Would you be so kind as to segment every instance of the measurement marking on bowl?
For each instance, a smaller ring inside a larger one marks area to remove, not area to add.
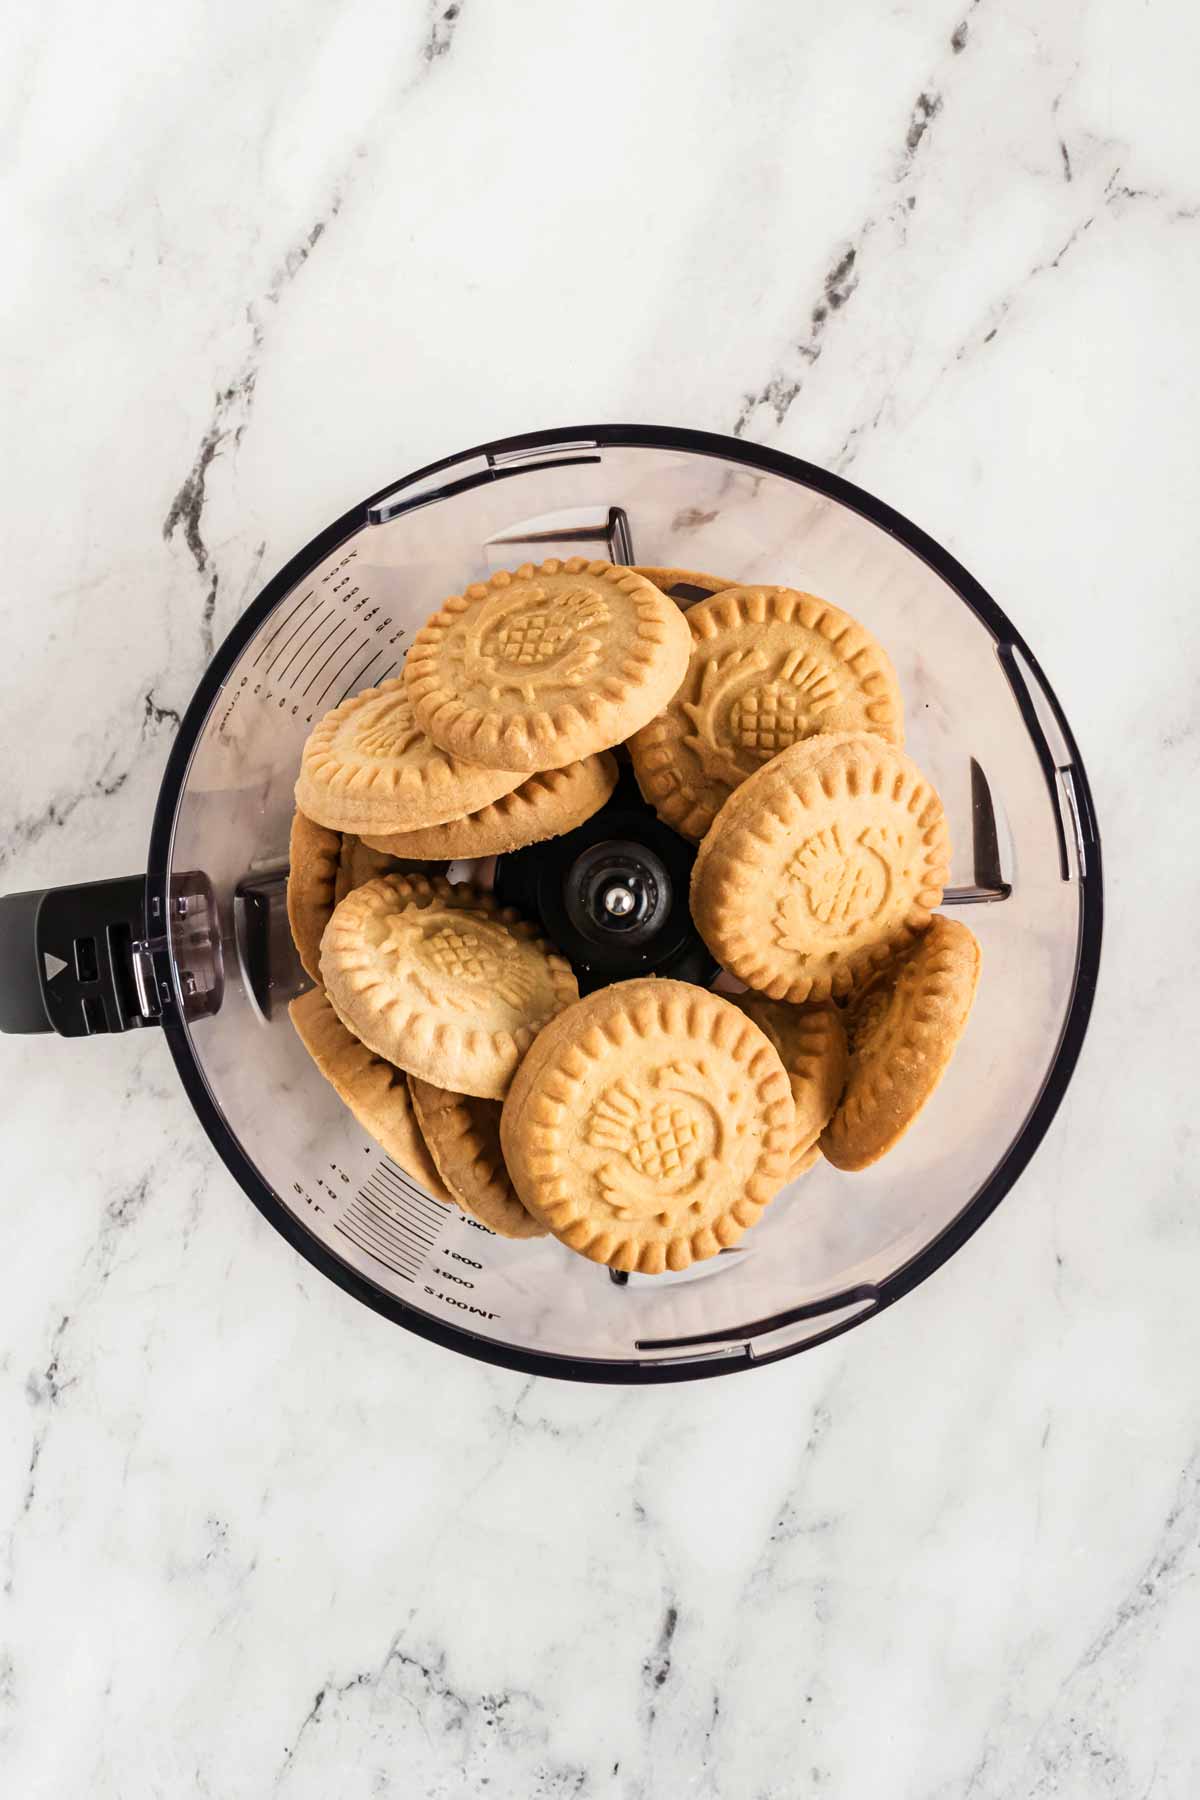
[[[256,667],[261,659],[277,642],[280,634],[295,615],[307,602],[313,598],[313,590],[309,590],[302,597],[295,607],[291,609],[273,634],[269,635],[254,659],[250,667]]]
[[[350,654],[338,667],[330,677],[325,687],[317,698],[317,705],[323,703],[330,690],[349,666],[364,649],[369,647],[370,639],[356,644]]]
[[[373,1240],[364,1229],[350,1230],[344,1221],[336,1227],[346,1239],[404,1280],[413,1281],[421,1266],[420,1262],[398,1262],[385,1252],[378,1242]]]
[[[355,566],[357,552],[351,551],[324,573],[318,584],[305,590],[268,631],[233,692],[220,722],[223,731],[242,698],[286,712],[290,697],[293,718],[310,706],[304,722],[311,725],[315,712],[339,704],[369,684],[378,686],[395,674],[401,663],[396,655],[380,670],[384,657],[403,646],[408,633],[365,584],[365,573]]]
[[[419,1233],[423,1233],[427,1223],[415,1209],[405,1205],[403,1201],[393,1196],[381,1182],[372,1187],[369,1180],[364,1186],[362,1192],[387,1213],[410,1226]]]
[[[422,1239],[408,1237],[405,1232],[386,1223],[387,1215],[380,1209],[375,1209],[369,1200],[359,1196],[337,1223],[338,1231],[407,1279],[411,1279],[424,1266],[430,1246]]]
[[[309,628],[298,642],[280,671],[281,681],[298,657],[323,625],[330,625],[336,614],[325,612],[319,604],[317,610],[301,623]],[[293,676],[292,687],[320,647],[318,643]],[[273,658],[267,666],[266,674],[272,673],[277,659]],[[279,652],[280,656],[287,647],[286,642]]]
[[[377,1222],[382,1232],[395,1237],[406,1249],[414,1249],[422,1253],[429,1249],[436,1240],[437,1231],[432,1222],[423,1221],[390,1199],[387,1194],[364,1186],[356,1201],[367,1216]]]
[[[289,688],[293,690],[313,660],[334,633],[339,629],[342,622],[336,613],[319,612],[311,629],[302,642],[297,651],[309,644],[317,632],[323,632],[302,662],[293,673]]]
[[[270,676],[274,671],[279,658],[283,657],[296,638],[304,629],[305,625],[309,623],[309,618],[304,618],[295,626],[293,630],[282,642],[265,667],[263,676]],[[301,644],[306,641],[302,639]]]
[[[328,642],[332,642],[333,646],[323,660],[318,666],[303,690],[304,695],[308,695],[312,688],[334,656],[343,648],[348,640],[340,634],[348,629],[353,637],[353,627],[344,619]]]
[[[346,688],[335,704],[340,705],[350,692],[361,684],[367,672],[383,653],[381,649],[355,672]],[[369,640],[360,648],[370,648]]]
[[[385,1156],[374,1172],[412,1203],[436,1233],[446,1216],[447,1208],[426,1193],[389,1158]]]
[[[422,1271],[437,1244],[447,1210],[417,1187],[393,1161],[385,1157],[374,1168],[334,1227],[351,1242],[406,1282],[413,1282]]]

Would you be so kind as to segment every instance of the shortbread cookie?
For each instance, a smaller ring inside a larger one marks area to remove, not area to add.
[[[371,847],[364,840],[353,834],[343,833],[341,839],[335,893],[335,904],[340,904],[347,894],[368,881],[395,871],[396,858]]]
[[[702,572],[672,567],[634,565],[634,572],[644,577],[665,594],[670,595],[675,588],[699,589],[705,594],[715,594],[735,585],[734,583]],[[695,595],[688,595],[687,599],[694,599]]]
[[[940,798],[907,755],[871,734],[831,734],[808,739],[786,750],[730,794],[702,844],[691,874],[691,906],[694,922],[713,955],[747,985],[776,999],[798,1002],[845,994],[927,927],[948,875],[949,837]]]
[[[839,1008],[829,1003],[799,1007],[772,1001],[758,994],[729,996],[762,1030],[779,1054],[790,1083],[796,1116],[788,1177],[789,1181],[810,1168],[816,1159],[813,1152],[821,1131],[835,1110],[846,1083],[848,1055],[845,1030]]]
[[[295,1028],[318,1069],[367,1132],[405,1173],[441,1202],[451,1201],[419,1130],[404,1073],[366,1048],[343,1024],[320,988],[311,990],[291,1002],[288,1011]]]
[[[287,899],[288,918],[295,947],[306,973],[316,982],[320,982],[319,959],[321,938],[337,902],[337,887],[342,839],[340,833],[318,825],[297,810],[293,818],[290,836]]]
[[[511,1178],[522,1201],[567,1247],[618,1270],[677,1271],[734,1243],[754,1224],[787,1177],[794,1132],[794,1110],[786,1074],[774,1048],[755,1024],[722,997],[685,982],[641,978],[596,991],[546,1026],[517,1072],[501,1117],[501,1142]]]
[[[842,1170],[860,1170],[872,1164],[896,1144],[936,1089],[966,1024],[976,989],[981,961],[981,948],[969,928],[940,914],[916,943],[853,998],[846,1016],[851,1058],[845,1094],[819,1140],[826,1159]]]
[[[435,746],[417,724],[404,678],[397,678],[351,697],[317,723],[305,744],[295,793],[297,805],[308,817],[329,828],[362,834],[422,829],[474,811],[518,786],[524,774],[473,766]]]
[[[686,676],[667,708],[629,741],[641,793],[667,824],[694,841],[702,838],[731,791],[780,751],[817,733],[870,731],[899,746],[903,741],[901,692],[886,653],[865,629],[831,603],[787,588],[740,586],[692,606],[685,617],[694,643]]]
[[[322,940],[321,975],[331,1001],[342,1020],[375,1053],[426,1081],[466,1094],[502,1099],[520,1060],[542,1025],[579,996],[570,965],[539,937],[536,928],[473,887],[415,875],[393,875],[357,888],[335,911]]]
[[[417,721],[445,751],[477,763],[532,772],[557,767],[621,742],[664,707],[685,674],[691,639],[679,606],[633,570],[578,557],[524,565],[513,573],[501,572],[449,599],[415,637],[404,670]]]
[[[617,781],[616,760],[606,751],[559,769],[544,771],[529,777],[508,795],[461,819],[415,832],[371,837],[365,841],[376,851],[414,860],[468,859],[501,854],[561,835],[586,821],[607,801]]]
[[[313,980],[320,983],[319,960],[321,938],[336,905],[354,888],[396,868],[395,858],[370,849],[354,835],[341,833],[316,824],[298,811],[293,818],[290,840],[287,903],[292,936],[303,967]]]
[[[500,1236],[517,1240],[547,1236],[546,1228],[525,1209],[512,1186],[504,1163],[499,1134],[501,1107],[499,1102],[456,1093],[409,1076],[409,1086],[417,1120],[447,1190],[462,1209]]]

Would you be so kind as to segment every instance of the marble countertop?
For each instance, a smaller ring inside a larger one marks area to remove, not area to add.
[[[1038,1156],[993,1218],[933,1280],[864,1330],[753,1376],[644,1391],[570,1386],[477,1365],[396,1330],[323,1281],[257,1215],[208,1147],[158,1033],[81,1043],[0,1040],[5,1193],[0,1219],[0,1788],[13,1795],[538,1799],[1158,1800],[1200,1792],[1194,1646],[1200,1623],[1200,1216],[1195,1168],[1198,618],[1195,602],[1200,196],[1194,129],[1195,10],[1183,0],[885,0],[578,4],[576,0],[297,0],[277,9],[180,2],[155,12],[123,1],[26,10],[5,22],[3,625],[0,887],[6,890],[140,870],[171,733],[214,647],[273,569],[349,504],[423,462],[497,435],[586,419],[642,419],[743,434],[845,473],[919,523],[979,576],[1033,642],[1076,728],[1095,788],[1109,876],[1105,969],[1076,1081]]]

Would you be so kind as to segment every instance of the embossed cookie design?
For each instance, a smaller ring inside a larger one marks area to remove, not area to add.
[[[790,1181],[812,1167],[817,1140],[839,1101],[847,1079],[848,1055],[846,1035],[839,1009],[831,1004],[789,1005],[754,994],[740,994],[729,998],[762,1030],[779,1054],[790,1083],[795,1112],[794,1133],[788,1177]]]
[[[320,972],[331,1001],[342,1020],[374,1052],[424,1080],[460,1093],[498,1099],[504,1096],[515,1069],[541,1027],[579,994],[569,964],[538,936],[536,929],[470,886],[412,875],[393,875],[356,889],[335,911],[322,940]]]
[[[666,823],[687,837],[701,839],[730,793],[778,753],[818,733],[870,731],[899,746],[903,742],[902,703],[897,681],[887,654],[868,632],[835,606],[812,595],[781,587],[736,587],[693,606],[686,616],[693,643],[687,674],[667,708],[631,739],[630,750],[642,794]]]
[[[827,1159],[841,1170],[858,1170],[868,1167],[895,1145],[936,1090],[966,1025],[976,989],[981,961],[979,943],[964,925],[939,914],[913,947],[876,976],[848,1007],[849,1071],[844,1096],[821,1136],[821,1148]]]
[[[415,637],[404,670],[417,722],[450,754],[493,768],[517,768],[529,773],[558,767],[617,744],[660,710],[683,678],[691,640],[680,609],[634,570],[572,557],[499,573],[451,597]]]
[[[316,1066],[362,1126],[394,1162],[437,1199],[449,1203],[450,1197],[440,1178],[416,1120],[404,1073],[368,1049],[345,1027],[321,989],[313,989],[290,1003],[288,1011],[294,1027]]]
[[[692,872],[691,901],[694,922],[714,956],[751,988],[792,1003],[844,994],[928,926],[949,874],[949,837],[940,798],[909,757],[872,734],[828,734],[804,740],[779,755],[731,794],[705,837]]]
[[[653,1272],[682,1269],[738,1241],[786,1180],[794,1130],[794,1109],[787,1077],[775,1049],[755,1024],[721,997],[686,983],[663,979],[630,981],[598,991],[559,1015],[538,1037],[515,1077],[501,1117],[501,1142],[514,1186],[525,1206],[569,1248],[618,1270]]]
[[[410,1076],[409,1086],[416,1115],[428,1148],[449,1193],[462,1209],[498,1235],[514,1240],[547,1236],[546,1227],[528,1213],[515,1192],[505,1166],[500,1141],[500,1102],[452,1092]]]
[[[318,722],[305,744],[296,789],[296,805],[309,818],[328,828],[361,834],[419,830],[463,817],[518,787],[523,774],[469,765],[434,745],[417,724],[408,690],[402,677],[352,696]]]
[[[607,801],[617,782],[617,764],[606,751],[561,768],[531,775],[509,794],[462,819],[408,833],[370,836],[365,842],[376,851],[414,860],[469,859],[501,854],[563,834],[586,821]]]

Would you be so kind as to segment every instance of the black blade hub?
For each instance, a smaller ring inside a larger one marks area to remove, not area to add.
[[[642,799],[630,770],[625,768],[610,800],[592,819],[564,836],[497,858],[493,890],[499,900],[540,921],[548,937],[572,963],[582,992],[641,975],[677,978],[708,986],[719,968],[694,929],[688,905],[689,880],[697,848],[666,827]]]

